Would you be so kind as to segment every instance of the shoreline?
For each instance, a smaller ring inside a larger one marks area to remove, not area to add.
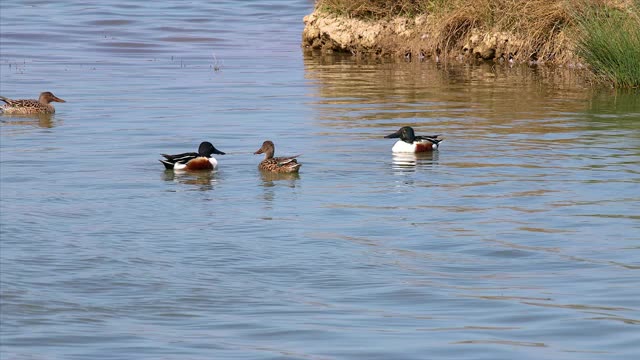
[[[412,18],[400,16],[382,19],[360,19],[331,13],[316,8],[312,13],[304,17],[304,29],[302,35],[302,46],[308,50],[318,50],[324,53],[341,52],[358,56],[403,58],[407,60],[420,60],[431,59],[436,62],[446,62],[454,60],[470,62],[477,61],[537,65],[546,64],[571,68],[584,68],[584,64],[574,50],[576,45],[564,31],[560,30],[554,35],[552,44],[547,44],[538,51],[527,49],[526,40],[511,32],[506,31],[484,30],[479,27],[471,27],[466,30],[464,35],[452,42],[444,43],[439,39],[440,35],[432,30],[438,26],[433,16],[421,15]]]
[[[362,57],[403,59],[407,61],[422,61],[428,59],[445,64],[449,62],[468,63],[522,64],[531,66],[546,65],[571,69],[584,69],[584,78],[593,83],[608,84],[616,88],[640,88],[640,2],[633,0],[576,0],[558,1],[536,0],[517,1],[507,0],[459,0],[455,1],[437,0],[401,0],[390,2],[367,0],[317,0],[314,11],[305,17],[302,38],[302,48],[328,53],[337,52],[348,53]]]

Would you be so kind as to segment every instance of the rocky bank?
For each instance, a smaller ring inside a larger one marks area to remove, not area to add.
[[[446,61],[451,59],[466,60],[504,61],[534,64],[551,63],[559,65],[581,66],[577,57],[572,51],[573,45],[567,36],[560,31],[554,36],[552,44],[534,44],[532,52],[532,44],[509,32],[486,31],[463,23],[458,26],[469,26],[458,36],[442,36],[456,29],[446,29],[450,24],[441,25],[435,23],[436,19],[428,15],[422,15],[414,18],[398,17],[391,19],[369,20],[345,17],[317,10],[303,18],[305,26],[302,37],[303,46],[308,49],[326,52],[347,52],[355,55],[404,57],[408,59],[420,59],[431,58],[437,61]]]

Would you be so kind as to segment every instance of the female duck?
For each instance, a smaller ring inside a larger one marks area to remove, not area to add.
[[[401,138],[394,145],[391,152],[398,153],[412,153],[427,152],[437,150],[439,146],[439,143],[444,140],[439,138],[440,135],[416,136],[413,129],[409,126],[405,126],[393,133],[384,137],[387,138]]]
[[[23,99],[15,100],[0,96],[0,100],[7,103],[1,107],[3,113],[7,115],[24,115],[47,114],[51,114],[55,113],[55,109],[51,102],[59,102],[63,103],[67,101],[57,97],[52,92],[42,92],[40,95],[38,100],[32,99]]]
[[[298,163],[296,159],[299,155],[284,157],[274,157],[275,150],[275,146],[272,141],[266,140],[262,145],[254,154],[265,154],[264,160],[260,162],[259,167],[260,170],[279,173],[297,173],[302,165]]]
[[[190,152],[173,155],[161,154],[165,159],[158,160],[164,165],[167,170],[186,170],[190,171],[207,170],[212,170],[216,169],[218,164],[216,159],[211,155],[214,154],[224,155],[225,153],[217,149],[209,142],[202,142],[199,147],[198,152]]]

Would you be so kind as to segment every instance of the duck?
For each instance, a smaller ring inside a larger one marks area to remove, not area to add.
[[[54,95],[52,92],[47,91],[41,93],[38,100],[32,99],[21,99],[15,100],[0,96],[0,100],[7,103],[0,108],[5,115],[22,115],[45,114],[51,114],[55,113],[55,109],[51,102],[56,102],[65,103],[66,101]]]
[[[278,173],[297,173],[302,165],[297,162],[296,158],[300,156],[300,154],[294,156],[282,157],[274,157],[275,150],[275,146],[273,142],[267,139],[258,150],[253,154],[265,154],[265,158],[259,163],[258,168],[263,171]]]
[[[392,148],[392,153],[416,153],[433,151],[438,149],[439,145],[444,139],[439,139],[440,135],[436,135],[416,136],[412,127],[408,126],[403,126],[397,131],[391,134],[385,136],[385,138],[401,138],[394,145]]]
[[[185,170],[190,171],[209,170],[213,170],[217,169],[218,163],[216,159],[212,155],[214,154],[225,155],[225,153],[217,149],[210,142],[206,141],[200,144],[197,152],[190,152],[172,155],[165,154],[161,154],[165,159],[158,160],[164,165],[167,170]]]

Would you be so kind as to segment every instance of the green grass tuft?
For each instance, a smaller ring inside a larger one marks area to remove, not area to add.
[[[577,47],[578,54],[591,66],[594,73],[605,80],[613,83],[615,87],[640,87],[640,19],[637,11],[630,9],[625,11],[614,9],[601,9],[584,12],[578,19],[578,24],[581,35],[578,40]]]

